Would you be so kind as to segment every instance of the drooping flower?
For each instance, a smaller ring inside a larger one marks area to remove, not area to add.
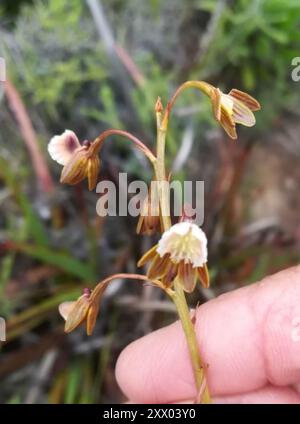
[[[88,289],[84,289],[83,294],[75,301],[66,301],[59,305],[59,311],[61,315],[65,321],[65,332],[68,333],[72,331],[84,322],[86,322],[86,329],[87,335],[91,335],[93,331],[98,313],[99,309],[99,303],[98,299],[91,295],[91,293]]]
[[[133,279],[145,282],[149,282],[155,286],[160,288],[164,288],[161,282],[156,280],[150,281],[148,277],[138,274],[128,274],[121,273],[117,274],[114,274],[99,282],[93,290],[85,288],[82,295],[75,301],[66,301],[59,305],[59,312],[65,321],[65,332],[69,333],[85,322],[87,335],[91,335],[93,332],[99,311],[101,301],[104,293],[110,282],[116,279]]]
[[[209,286],[209,276],[207,266],[207,239],[205,233],[195,224],[191,222],[181,222],[174,225],[163,234],[157,245],[151,248],[139,261],[138,266],[141,266],[150,261],[150,264],[147,275],[149,279],[160,279],[165,287],[170,287],[177,277],[187,292],[193,292],[198,278],[205,288]]]
[[[260,109],[260,105],[258,101],[248,94],[237,89],[233,89],[227,94],[225,94],[215,87],[211,86],[210,90],[208,90],[212,103],[213,113],[215,118],[221,125],[229,136],[234,139],[237,139],[236,124],[241,124],[249,127],[254,126],[256,121],[253,112]]]
[[[84,141],[81,145],[75,133],[69,130],[65,130],[63,134],[54,136],[50,141],[48,145],[48,151],[53,160],[64,166],[61,175],[60,182],[72,185],[74,185],[86,178],[88,179],[88,184],[89,190],[93,190],[97,183],[97,179],[100,167],[100,161],[97,153],[91,148],[92,142]]]

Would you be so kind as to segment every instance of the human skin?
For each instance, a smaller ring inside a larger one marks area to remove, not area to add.
[[[200,306],[195,313],[195,328],[203,362],[208,365],[207,372],[208,385],[214,403],[300,403],[300,265],[268,277],[259,282],[220,296]],[[180,325],[178,321],[173,324],[158,330],[130,344],[121,354],[117,362],[116,373],[118,384],[129,401],[136,403],[170,403],[193,402],[196,396],[194,380],[185,339]]]

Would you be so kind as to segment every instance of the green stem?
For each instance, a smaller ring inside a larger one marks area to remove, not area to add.
[[[195,381],[197,389],[197,393],[201,390],[202,384],[205,377],[204,367],[202,363],[200,355],[196,336],[193,324],[190,317],[190,312],[186,300],[183,288],[181,282],[175,279],[174,285],[175,291],[173,295],[170,295],[174,302],[176,306],[177,310],[183,329],[187,342],[189,351],[194,374]],[[207,385],[206,383],[204,386],[203,392],[201,395],[201,403],[206,404],[211,402],[210,396]]]
[[[171,111],[172,108],[178,96],[184,91],[188,88],[195,88],[199,90],[203,93],[210,97],[212,88],[213,88],[210,84],[205,82],[206,81],[187,81],[181,85],[176,91],[171,99],[168,103],[164,117],[162,122],[162,126],[166,128],[167,128],[168,123]]]
[[[174,290],[166,290],[176,306],[186,339],[189,351],[194,374],[195,382],[197,390],[197,398],[203,384],[204,382],[204,387],[203,394],[201,394],[201,403],[210,403],[210,397],[207,385],[205,384],[204,377],[204,372],[202,364],[193,323],[192,323],[189,310],[183,288],[179,281],[174,281]],[[164,118],[162,124],[161,123],[160,114],[157,114],[157,159],[154,165],[156,179],[160,185],[159,186],[159,193],[161,212],[164,231],[168,230],[171,226],[169,198],[167,191],[165,163],[165,142],[168,123],[168,119]],[[165,116],[166,116],[168,112],[167,110]]]
[[[160,200],[162,220],[164,229],[166,232],[171,226],[169,199],[166,174],[165,167],[165,144],[166,130],[161,127],[158,127],[157,140],[157,159],[154,164],[154,168],[158,185],[159,196]]]

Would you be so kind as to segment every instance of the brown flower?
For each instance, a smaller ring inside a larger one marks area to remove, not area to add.
[[[94,329],[96,321],[97,316],[99,311],[100,303],[102,296],[110,281],[109,277],[108,279],[104,280],[97,285],[93,291],[86,289],[83,290],[83,294],[75,301],[69,302],[64,302],[59,305],[59,311],[62,316],[65,320],[65,332],[69,333],[72,331],[84,322],[86,322],[86,329],[87,335],[91,335]]]
[[[128,274],[120,273],[108,277],[97,284],[94,290],[84,289],[82,295],[75,301],[66,301],[59,305],[59,311],[65,322],[65,332],[69,333],[85,322],[87,335],[91,335],[93,332],[99,310],[101,300],[104,293],[110,282],[115,279],[132,279],[139,280],[150,283],[159,288],[163,288],[161,282],[156,280],[150,281],[147,276],[136,274]]]
[[[84,294],[79,297],[76,301],[64,302],[59,305],[59,311],[62,316],[65,320],[65,332],[68,333],[72,331],[84,322],[86,322],[86,329],[87,335],[91,335],[93,331],[98,313],[99,309],[99,303],[98,299],[85,289]]]
[[[236,124],[241,124],[249,127],[254,126],[256,121],[253,112],[259,110],[260,106],[259,102],[248,94],[236,89],[233,89],[227,94],[222,93],[218,88],[211,86],[209,93],[212,103],[214,117],[222,126],[226,132],[231,138],[235,139],[237,138],[236,129]]]
[[[163,232],[161,217],[159,202],[159,199],[157,191],[157,185],[154,180],[151,184],[151,188],[149,188],[149,193],[143,202],[140,215],[137,226],[136,230],[137,234],[142,234],[151,235],[157,232]]]
[[[48,145],[48,150],[52,158],[60,164],[64,166],[61,175],[60,182],[72,185],[74,185],[86,178],[88,179],[88,184],[89,190],[93,190],[97,183],[97,179],[100,167],[100,161],[97,153],[94,152],[91,148],[92,144],[90,142],[86,141],[81,145],[76,135],[73,131],[67,130],[64,133],[58,136],[54,136],[50,141]]]
[[[189,222],[181,222],[174,225],[167,231],[162,236],[158,244],[151,248],[138,262],[139,267],[150,261],[150,265],[147,275],[150,280],[161,280],[165,287],[170,287],[177,277],[182,284],[185,292],[193,292],[198,278],[205,288],[209,286],[209,276],[207,266],[207,240],[205,234],[196,224]]]

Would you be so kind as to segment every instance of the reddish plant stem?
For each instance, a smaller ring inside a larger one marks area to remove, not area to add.
[[[143,154],[146,155],[152,164],[156,161],[156,158],[149,148],[140,140],[136,137],[130,133],[126,131],[115,129],[108,129],[102,133],[95,139],[90,148],[90,151],[91,155],[98,153],[103,143],[106,139],[108,137],[112,135],[117,135],[122,136],[131,141],[132,141]]]
[[[33,167],[39,184],[42,190],[47,193],[51,193],[54,188],[53,182],[45,160],[41,152],[36,134],[29,116],[26,110],[26,108],[20,95],[11,81],[7,79],[4,86],[5,88],[5,93],[10,107],[15,117],[32,161]]]

